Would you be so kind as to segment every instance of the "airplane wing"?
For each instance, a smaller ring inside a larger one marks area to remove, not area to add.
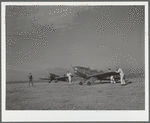
[[[52,80],[49,78],[40,78],[38,79],[45,80]]]
[[[56,77],[54,78],[59,80],[60,79],[69,78],[66,76],[62,76],[64,77]]]
[[[54,78],[59,80],[60,79],[64,79],[69,77],[67,76],[63,76],[61,77],[56,77]],[[74,75],[71,75],[71,77],[74,77]]]
[[[119,73],[113,72],[109,72],[105,73],[99,73],[91,75],[87,75],[87,77],[108,77],[116,75],[119,75]]]

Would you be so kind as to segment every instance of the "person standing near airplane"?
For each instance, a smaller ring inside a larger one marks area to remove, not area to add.
[[[69,84],[72,84],[71,77],[72,74],[68,71],[67,74],[69,82]]]
[[[32,79],[33,79],[31,72],[28,77],[29,79],[29,87],[31,82],[32,86],[34,86],[33,83]]]
[[[113,76],[110,76],[110,80],[112,84],[115,83],[116,83]],[[110,67],[108,71],[111,72],[111,71]]]
[[[120,74],[120,77],[121,85],[125,85],[126,84],[124,78],[124,74],[123,70],[119,67],[117,71],[116,72]]]

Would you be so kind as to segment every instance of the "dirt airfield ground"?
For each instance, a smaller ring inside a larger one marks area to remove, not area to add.
[[[78,85],[79,81],[75,81],[73,85],[69,85],[68,82],[61,82],[55,83],[53,82],[49,84],[47,81],[36,82],[34,83],[35,87],[30,86],[29,88],[28,83],[29,82],[24,82],[14,83],[16,82],[8,83],[6,85],[6,110],[144,110],[145,108],[145,83],[144,79],[138,78],[133,78],[135,79],[130,79],[128,80],[128,84],[125,86],[121,86],[120,83],[112,84],[105,82],[107,83],[99,84],[95,84],[91,86],[83,85]]]

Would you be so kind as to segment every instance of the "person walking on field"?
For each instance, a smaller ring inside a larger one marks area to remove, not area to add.
[[[69,84],[70,84],[74,83],[71,81],[71,75],[72,75],[68,70],[67,74],[69,82]]]
[[[126,84],[124,78],[124,73],[122,69],[120,68],[117,69],[119,70],[115,71],[120,74],[120,77],[121,85],[125,85]]]
[[[32,79],[33,79],[31,72],[28,77],[29,79],[29,87],[31,82],[32,86],[34,86],[33,83]]]
[[[116,83],[113,76],[110,76],[110,80],[112,84],[115,83]],[[111,72],[111,71],[110,67],[108,71]]]

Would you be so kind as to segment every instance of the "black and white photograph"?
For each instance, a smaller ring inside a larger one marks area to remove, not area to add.
[[[149,88],[148,59],[148,2],[2,2],[2,34],[2,39],[1,44],[2,48],[2,60],[1,64],[2,68],[2,121],[84,121],[148,121],[148,115],[149,104],[148,93]]]

